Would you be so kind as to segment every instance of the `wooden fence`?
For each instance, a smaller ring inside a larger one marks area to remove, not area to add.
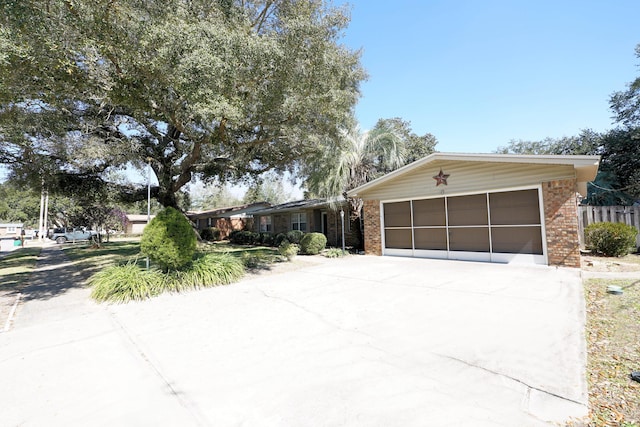
[[[640,248],[640,206],[578,206],[578,218],[580,242],[581,246],[584,246],[584,228],[592,223],[605,222],[619,222],[634,226],[638,231],[639,234],[636,237],[636,246]]]

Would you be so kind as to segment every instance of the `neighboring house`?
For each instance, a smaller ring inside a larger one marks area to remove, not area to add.
[[[325,199],[311,199],[288,202],[255,212],[254,213],[254,231],[261,232],[269,232],[275,235],[279,233],[285,233],[292,230],[299,230],[305,232],[314,232],[323,233],[327,238],[327,245],[332,246],[341,246],[342,242],[341,231],[342,225],[341,221],[340,210],[344,210],[345,242],[347,246],[357,246],[358,242],[357,231],[358,222],[350,220],[348,204],[344,200],[333,205]]]
[[[19,237],[23,228],[23,223],[0,223],[0,239],[5,238],[12,238]]]
[[[231,232],[235,230],[252,229],[253,225],[253,213],[264,208],[268,208],[271,204],[267,202],[258,202],[256,203],[215,209],[211,210],[187,213],[188,217],[195,223],[199,231],[210,227],[214,227],[220,230],[220,238],[223,239],[228,237]]]
[[[132,235],[138,235],[142,234],[144,229],[147,224],[148,220],[148,216],[145,214],[126,214],[127,221],[125,234]],[[151,214],[150,219],[152,219],[156,216]]]
[[[365,250],[367,254],[422,257],[499,262],[519,262],[580,267],[577,206],[577,192],[586,195],[586,184],[596,177],[600,156],[467,154],[435,153],[352,190],[347,193],[349,197],[358,197],[364,200],[364,228]]]

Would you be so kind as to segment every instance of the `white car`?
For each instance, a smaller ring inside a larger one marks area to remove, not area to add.
[[[76,241],[89,240],[98,235],[96,232],[91,230],[86,230],[83,228],[57,228],[50,232],[48,237],[52,240],[56,241],[59,245],[68,241]]]

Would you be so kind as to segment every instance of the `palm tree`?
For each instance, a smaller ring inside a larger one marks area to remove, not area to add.
[[[327,148],[318,159],[312,162],[311,171],[306,182],[308,189],[313,193],[326,198],[336,198],[350,190],[404,165],[406,150],[404,141],[390,128],[379,128],[372,131],[362,131],[357,126],[351,129],[340,131],[340,139],[336,142],[327,144]]]
[[[358,238],[362,242],[362,228],[361,213],[364,202],[358,198],[346,198],[346,192],[404,165],[406,153],[406,145],[404,140],[395,132],[391,128],[385,127],[363,132],[357,127],[340,131],[340,140],[329,142],[319,157],[309,162],[309,171],[306,186],[310,192],[318,196],[332,200],[337,204],[338,199],[342,196],[348,200],[351,208],[352,220],[358,220]]]

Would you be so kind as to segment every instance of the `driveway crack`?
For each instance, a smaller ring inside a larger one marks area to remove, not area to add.
[[[523,385],[530,390],[538,391],[542,393],[565,401],[584,406],[586,405],[586,403],[575,400],[540,388],[529,384],[522,380],[493,370],[480,365],[477,365],[461,359],[452,356],[436,353],[431,353],[436,356],[452,360],[466,365],[470,367],[480,369],[484,371],[513,381]],[[530,393],[528,390],[528,394]]]

